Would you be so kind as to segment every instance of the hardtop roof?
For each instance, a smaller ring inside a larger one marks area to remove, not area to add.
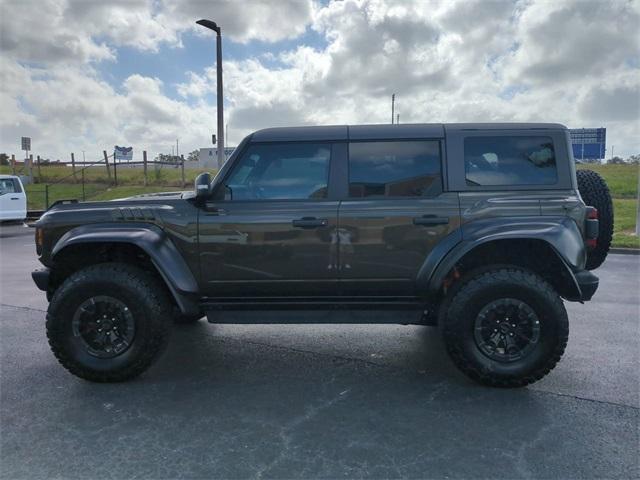
[[[333,141],[387,139],[403,139],[444,138],[446,131],[477,130],[566,130],[565,125],[554,123],[481,123],[429,124],[423,123],[421,124],[380,124],[358,125],[322,126],[277,127],[262,129],[255,132],[251,135],[251,142],[298,141]]]

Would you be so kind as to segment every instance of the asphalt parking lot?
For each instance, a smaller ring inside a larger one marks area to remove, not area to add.
[[[0,226],[0,413],[1,427],[0,474],[2,478],[256,478],[309,477],[514,478],[639,478],[640,256],[612,255],[597,273],[602,283],[593,301],[586,304],[567,303],[571,328],[569,346],[562,361],[548,377],[527,388],[516,390],[490,389],[471,383],[452,366],[440,344],[437,330],[429,327],[365,325],[212,325],[204,323],[176,328],[169,349],[160,362],[136,381],[112,385],[91,384],[72,376],[59,366],[49,349],[43,332],[46,298],[31,282],[30,272],[36,265],[32,231],[19,225]]]

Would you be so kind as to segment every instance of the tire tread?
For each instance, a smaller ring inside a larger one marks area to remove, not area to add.
[[[150,274],[133,266],[117,263],[105,263],[87,267],[71,275],[53,295],[46,317],[46,327],[48,342],[59,363],[74,375],[95,382],[118,382],[128,380],[143,373],[165,349],[170,335],[171,323],[168,313],[172,310],[163,286]],[[152,329],[151,335],[140,355],[134,361],[123,368],[108,372],[100,372],[85,367],[71,357],[64,346],[63,337],[63,324],[57,321],[56,312],[71,292],[81,284],[98,280],[103,282],[105,278],[133,289],[141,296],[140,301],[145,304],[151,319]]]
[[[596,248],[589,251],[587,255],[586,268],[591,271],[602,265],[606,258],[611,245],[614,225],[614,214],[612,201],[609,189],[605,181],[599,173],[586,169],[577,171],[578,188],[581,196],[586,205],[595,207],[598,211],[599,224],[598,239]]]
[[[498,269],[491,269],[469,274],[446,299],[440,311],[440,323],[447,351],[457,367],[474,380],[485,385],[496,387],[511,388],[522,387],[535,382],[547,375],[560,360],[564,352],[568,341],[569,331],[568,319],[563,302],[551,285],[533,272],[517,267],[502,267]],[[456,313],[456,306],[467,305],[477,291],[496,284],[497,283],[517,283],[531,289],[535,290],[545,297],[562,315],[558,322],[558,333],[557,342],[546,362],[525,376],[515,378],[499,378],[469,360],[455,340],[458,333],[452,327],[455,320],[450,317]]]

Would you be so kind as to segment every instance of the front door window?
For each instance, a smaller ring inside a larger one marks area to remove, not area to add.
[[[327,198],[327,189],[331,149],[330,145],[313,143],[291,144],[275,144],[251,145],[235,167],[226,184],[230,191],[232,200],[290,200],[323,199]]]

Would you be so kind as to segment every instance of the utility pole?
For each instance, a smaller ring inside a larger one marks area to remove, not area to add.
[[[74,183],[77,183],[76,169],[75,162],[75,158],[74,153],[71,153],[72,172],[74,180]]]
[[[195,22],[198,24],[216,32],[216,58],[217,80],[217,136],[218,134],[217,151],[218,167],[221,168],[225,161],[224,148],[224,127],[223,104],[223,87],[222,64],[222,47],[221,28],[214,22],[210,20],[202,19]]]
[[[399,122],[399,118],[400,116],[398,113],[396,116],[396,123],[398,126]]]
[[[639,171],[637,172],[638,176],[638,181],[637,202],[637,206],[636,223],[635,232],[636,236],[640,236],[640,171]],[[639,169],[640,170],[640,167],[638,167]]]
[[[391,99],[391,123],[393,126],[394,122],[394,118],[395,104],[395,93],[393,93]]]

